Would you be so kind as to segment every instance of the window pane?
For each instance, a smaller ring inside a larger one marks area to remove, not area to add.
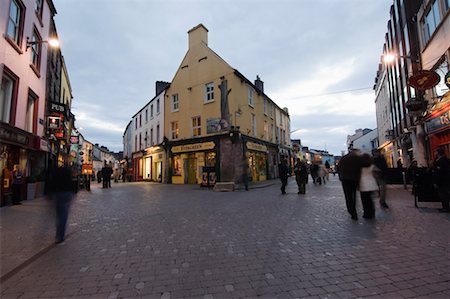
[[[13,91],[14,82],[10,79],[6,77],[3,77],[1,84],[0,95],[0,121],[7,123],[11,122],[10,121],[10,114],[12,101]]]

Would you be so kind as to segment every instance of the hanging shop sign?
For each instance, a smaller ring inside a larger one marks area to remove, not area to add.
[[[450,70],[445,76],[445,82],[446,86],[450,88]]]
[[[251,142],[247,142],[247,149],[250,150],[258,151],[263,152],[267,152],[267,146]]]
[[[214,148],[215,147],[215,143],[211,141],[212,142],[197,143],[193,144],[189,144],[171,147],[173,148],[171,150],[173,154],[174,153],[190,152],[197,151],[210,150]]]
[[[73,134],[70,138],[70,143],[73,144],[78,144],[79,142],[79,136],[73,136]]]
[[[423,100],[416,98],[411,98],[405,103],[406,107],[410,112],[423,111],[425,110],[427,106],[427,102]]]
[[[49,116],[48,119],[48,128],[53,130],[60,129],[61,127],[61,118],[56,116]]]
[[[149,155],[159,152],[163,150],[162,147],[158,146],[154,146],[150,148],[147,148],[145,151],[145,155]]]
[[[409,76],[408,84],[413,87],[419,90],[427,90],[432,88],[437,85],[440,81],[440,79],[439,75],[435,72],[431,70],[422,70],[417,73],[417,74],[410,77]]]

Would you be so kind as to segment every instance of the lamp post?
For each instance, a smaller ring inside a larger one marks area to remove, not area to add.
[[[383,60],[386,65],[393,64],[398,58],[411,60],[413,67],[413,72],[412,76],[408,76],[408,86],[414,88],[415,92],[415,98],[410,98],[405,104],[408,116],[412,117],[411,127],[407,128],[400,138],[401,142],[410,138],[412,145],[415,160],[416,160],[419,166],[426,167],[428,163],[427,164],[425,145],[425,134],[421,117],[423,111],[426,110],[427,103],[423,98],[423,90],[422,86],[417,86],[416,81],[426,84],[426,75],[421,74],[430,71],[421,71],[420,60],[414,57],[399,55],[392,52],[388,52],[383,55]],[[406,151],[402,150],[402,155],[406,158]]]
[[[27,37],[26,46],[26,50],[31,47],[35,45],[46,44],[53,48],[59,48],[60,44],[58,39],[54,38],[52,38],[48,40],[30,41],[30,39],[31,38]]]

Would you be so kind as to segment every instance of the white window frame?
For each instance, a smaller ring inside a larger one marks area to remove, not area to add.
[[[156,104],[156,115],[159,115],[160,113],[160,100],[158,97]]]
[[[20,40],[22,21],[23,16],[24,18],[23,8],[17,1],[13,0],[11,2],[11,3],[8,15],[8,21],[6,31],[6,35],[18,45],[20,45]],[[11,16],[13,5],[17,8],[17,15],[13,16]],[[10,31],[14,31],[14,36],[9,35]]]
[[[154,144],[154,132],[153,127],[151,127],[150,132],[150,145],[153,146]]]
[[[175,94],[171,96],[171,112],[175,112],[179,111],[179,98],[178,94]]]
[[[179,130],[178,121],[174,121],[170,123],[170,133],[171,140],[177,140],[179,137]]]
[[[151,103],[150,108],[150,118],[153,119],[154,115],[153,103],[152,105]]]
[[[214,82],[210,82],[210,83],[205,84],[205,95],[204,102],[207,103],[214,102]]]
[[[251,122],[252,136],[256,137],[257,136],[256,123],[256,116],[253,112],[251,115]]]
[[[252,89],[249,85],[248,90],[248,105],[251,105],[249,106],[254,107],[254,92],[253,87]]]
[[[15,89],[17,85],[17,81],[4,72],[0,84],[1,84],[0,91],[0,103],[1,107],[0,114],[0,121],[7,123],[11,123],[11,113],[15,95]]]
[[[156,143],[159,143],[160,137],[160,124],[158,123],[156,127]]]
[[[268,101],[265,97],[263,103],[264,114],[267,116],[268,114]]]
[[[199,116],[196,116],[192,117],[191,122],[192,131],[192,135],[193,137],[197,137],[201,136],[201,116],[197,115]]]

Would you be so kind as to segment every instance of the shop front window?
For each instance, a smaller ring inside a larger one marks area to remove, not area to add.
[[[208,166],[215,167],[216,163],[216,153],[214,152],[207,152],[206,155],[206,162],[205,160],[206,166]]]
[[[173,157],[173,175],[181,175],[182,163],[182,161],[181,156],[178,155]]]

